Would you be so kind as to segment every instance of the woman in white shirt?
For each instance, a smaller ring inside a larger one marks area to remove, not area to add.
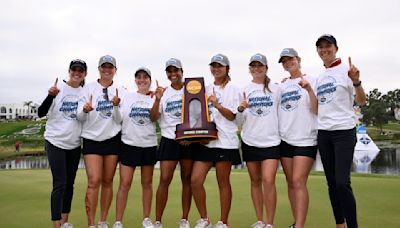
[[[180,228],[190,228],[188,217],[191,204],[192,194],[190,183],[190,179],[192,168],[192,145],[184,145],[184,143],[178,143],[175,139],[175,135],[176,125],[182,122],[181,118],[183,89],[183,70],[181,61],[175,58],[171,58],[166,63],[166,74],[172,85],[165,88],[161,87],[156,80],[157,88],[155,94],[156,98],[150,114],[150,119],[153,121],[159,120],[159,124],[161,132],[161,138],[159,147],[157,153],[157,158],[160,162],[160,180],[156,195],[156,220],[154,226],[158,228],[162,227],[161,219],[168,199],[168,189],[173,177],[174,172],[179,161],[181,174],[182,190],[182,216],[179,222]]]
[[[206,91],[209,96],[209,108],[211,120],[215,122],[218,132],[218,139],[210,142],[201,150],[194,153],[194,162],[191,181],[194,199],[201,218],[197,221],[196,228],[211,227],[211,222],[207,214],[206,201],[206,195],[204,186],[204,182],[208,172],[213,165],[215,165],[220,197],[221,216],[215,227],[221,228],[228,227],[228,218],[231,206],[232,194],[230,180],[231,166],[236,165],[241,163],[239,151],[239,142],[237,134],[237,126],[235,120],[238,104],[239,106],[239,91],[230,81],[229,71],[230,65],[228,58],[224,55],[218,54],[212,57],[210,65],[210,70],[214,78],[214,82],[207,87]]]
[[[68,221],[68,216],[71,210],[71,206],[73,195],[73,188],[77,170],[81,154],[81,143],[80,136],[82,125],[77,119],[77,114],[78,102],[81,96],[82,89],[87,72],[87,66],[85,62],[79,59],[70,61],[69,72],[69,80],[58,84],[58,78],[53,86],[48,91],[48,95],[38,109],[38,116],[43,117],[47,115],[46,129],[44,134],[45,142],[45,149],[48,157],[53,179],[53,187],[51,195],[51,218],[53,222],[53,227],[56,228],[62,227],[67,228],[73,227]]]
[[[358,227],[357,219],[356,204],[355,198],[351,187],[350,174],[356,141],[356,120],[353,105],[355,100],[361,106],[365,104],[366,97],[360,81],[360,71],[352,64],[349,56],[349,64],[343,63],[336,55],[338,48],[335,37],[329,34],[325,34],[318,38],[316,44],[318,53],[326,69],[321,73],[317,80],[318,116],[318,134],[317,138],[320,155],[328,185],[329,193],[331,204],[333,210],[337,228],[344,228],[345,226],[349,228],[354,228]]]
[[[279,126],[279,131],[282,141],[280,147],[280,153],[282,166],[285,174],[288,187],[288,194],[295,223],[290,227],[303,228],[306,220],[309,201],[307,186],[307,179],[317,154],[317,109],[318,103],[313,88],[315,85],[315,78],[309,76],[302,73],[300,64],[301,60],[296,50],[292,48],[284,48],[280,55],[279,63],[282,63],[283,68],[290,73],[290,77],[280,84]]]
[[[273,228],[277,197],[276,192],[275,179],[278,166],[279,156],[279,146],[281,141],[279,136],[278,123],[279,89],[278,85],[271,83],[270,79],[267,75],[268,67],[267,59],[264,55],[257,53],[250,58],[249,69],[252,79],[251,83],[244,88],[242,101],[238,108],[239,114],[242,124],[242,131],[241,131],[243,159],[246,163],[251,181],[251,192],[253,203],[258,221],[252,226],[256,228],[263,228],[261,227]],[[264,204],[266,208],[266,220],[263,213]]]
[[[154,166],[156,162],[157,141],[156,128],[155,122],[150,121],[150,111],[154,102],[154,98],[150,95],[151,77],[151,73],[149,69],[142,67],[135,71],[135,82],[138,89],[137,92],[127,93],[123,98],[120,105],[120,110],[122,118],[122,136],[121,134],[122,147],[120,155],[120,182],[116,200],[116,221],[112,228],[122,228],[122,219],[126,206],[129,191],[131,187],[133,176],[136,166],[141,166],[142,201],[143,209],[143,215],[142,228],[153,228],[153,225],[149,217],[150,215],[152,200],[152,182]]]
[[[85,201],[88,223],[88,227],[95,227],[94,222],[98,200],[99,189],[101,185],[100,210],[100,220],[97,227],[106,228],[107,224],[106,220],[113,196],[113,180],[118,160],[118,154],[120,153],[121,141],[121,122],[119,112],[115,112],[118,107],[120,102],[119,93],[123,92],[123,89],[115,85],[113,79],[117,70],[115,57],[107,55],[100,58],[98,66],[100,77],[99,79],[85,86],[84,97],[85,102],[80,103],[78,118],[82,121],[83,152],[88,182]]]

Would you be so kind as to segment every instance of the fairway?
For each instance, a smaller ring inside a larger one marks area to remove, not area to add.
[[[14,228],[21,227],[51,227],[50,210],[51,175],[50,170],[2,170],[0,174],[0,227]],[[374,175],[357,175],[352,177],[352,185],[357,199],[359,226],[363,228],[391,227],[396,228],[400,227],[400,178]],[[233,228],[237,227],[241,228],[250,227],[256,220],[250,196],[250,184],[248,175],[246,170],[234,170],[231,176],[233,195],[232,209],[230,215],[230,223]],[[335,227],[327,192],[325,177],[320,173],[314,173],[309,177],[310,207],[306,227]],[[86,186],[86,177],[85,170],[79,168],[75,185],[75,193],[69,221],[76,227],[86,227],[86,218],[84,204],[84,197]],[[140,187],[139,172],[136,171],[132,188],[130,192],[127,208],[123,221],[124,227],[139,227],[142,219],[141,191]],[[175,175],[169,191],[169,198],[163,219],[164,228],[178,227],[177,221],[181,215],[179,170]],[[283,173],[277,173],[277,182],[278,202],[275,223],[277,228],[287,227],[293,222],[287,197],[286,185]],[[214,224],[219,218],[219,200],[218,189],[215,178],[215,173],[212,169],[207,178],[206,185],[208,209],[211,220]],[[119,181],[118,170],[114,182],[114,199],[111,207],[108,221],[111,228],[114,221],[115,211],[115,197]],[[193,200],[189,221],[190,220],[192,227],[199,216]],[[153,181],[154,196],[158,184],[159,170],[156,170]],[[154,219],[154,198],[151,218]]]

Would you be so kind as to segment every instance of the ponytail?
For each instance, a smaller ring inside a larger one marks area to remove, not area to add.
[[[264,84],[264,92],[267,91],[271,93],[271,90],[269,88],[269,84],[271,80],[270,79],[267,75],[265,75]]]
[[[230,80],[231,82],[231,79],[229,75],[229,71],[230,67],[228,66],[226,66],[227,72],[227,73],[224,78],[224,81],[222,83],[221,88],[223,88],[227,85]]]

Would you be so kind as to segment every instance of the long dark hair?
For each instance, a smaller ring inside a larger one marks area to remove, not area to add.
[[[227,66],[226,67],[227,72],[224,78],[224,81],[222,83],[221,88],[223,88],[227,85],[230,80],[231,82],[231,78],[229,74],[229,69],[230,69],[229,65]]]
[[[267,91],[271,93],[271,90],[269,88],[269,84],[271,80],[270,79],[267,75],[265,75],[264,82],[264,92]]]
[[[271,93],[271,90],[269,88],[269,84],[271,80],[270,79],[267,75],[268,74],[265,74],[264,83],[264,92],[267,91]],[[266,70],[268,70],[268,66],[264,66],[266,67]]]

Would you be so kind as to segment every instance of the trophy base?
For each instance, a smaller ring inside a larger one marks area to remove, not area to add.
[[[180,141],[186,140],[188,141],[195,142],[199,142],[203,140],[214,140],[218,138],[216,128],[214,123],[209,123],[210,125],[214,125],[214,126],[210,126],[210,128],[209,129],[201,128],[190,128],[184,129],[182,124],[178,124],[176,128],[177,128],[176,132],[176,136],[175,140]]]

